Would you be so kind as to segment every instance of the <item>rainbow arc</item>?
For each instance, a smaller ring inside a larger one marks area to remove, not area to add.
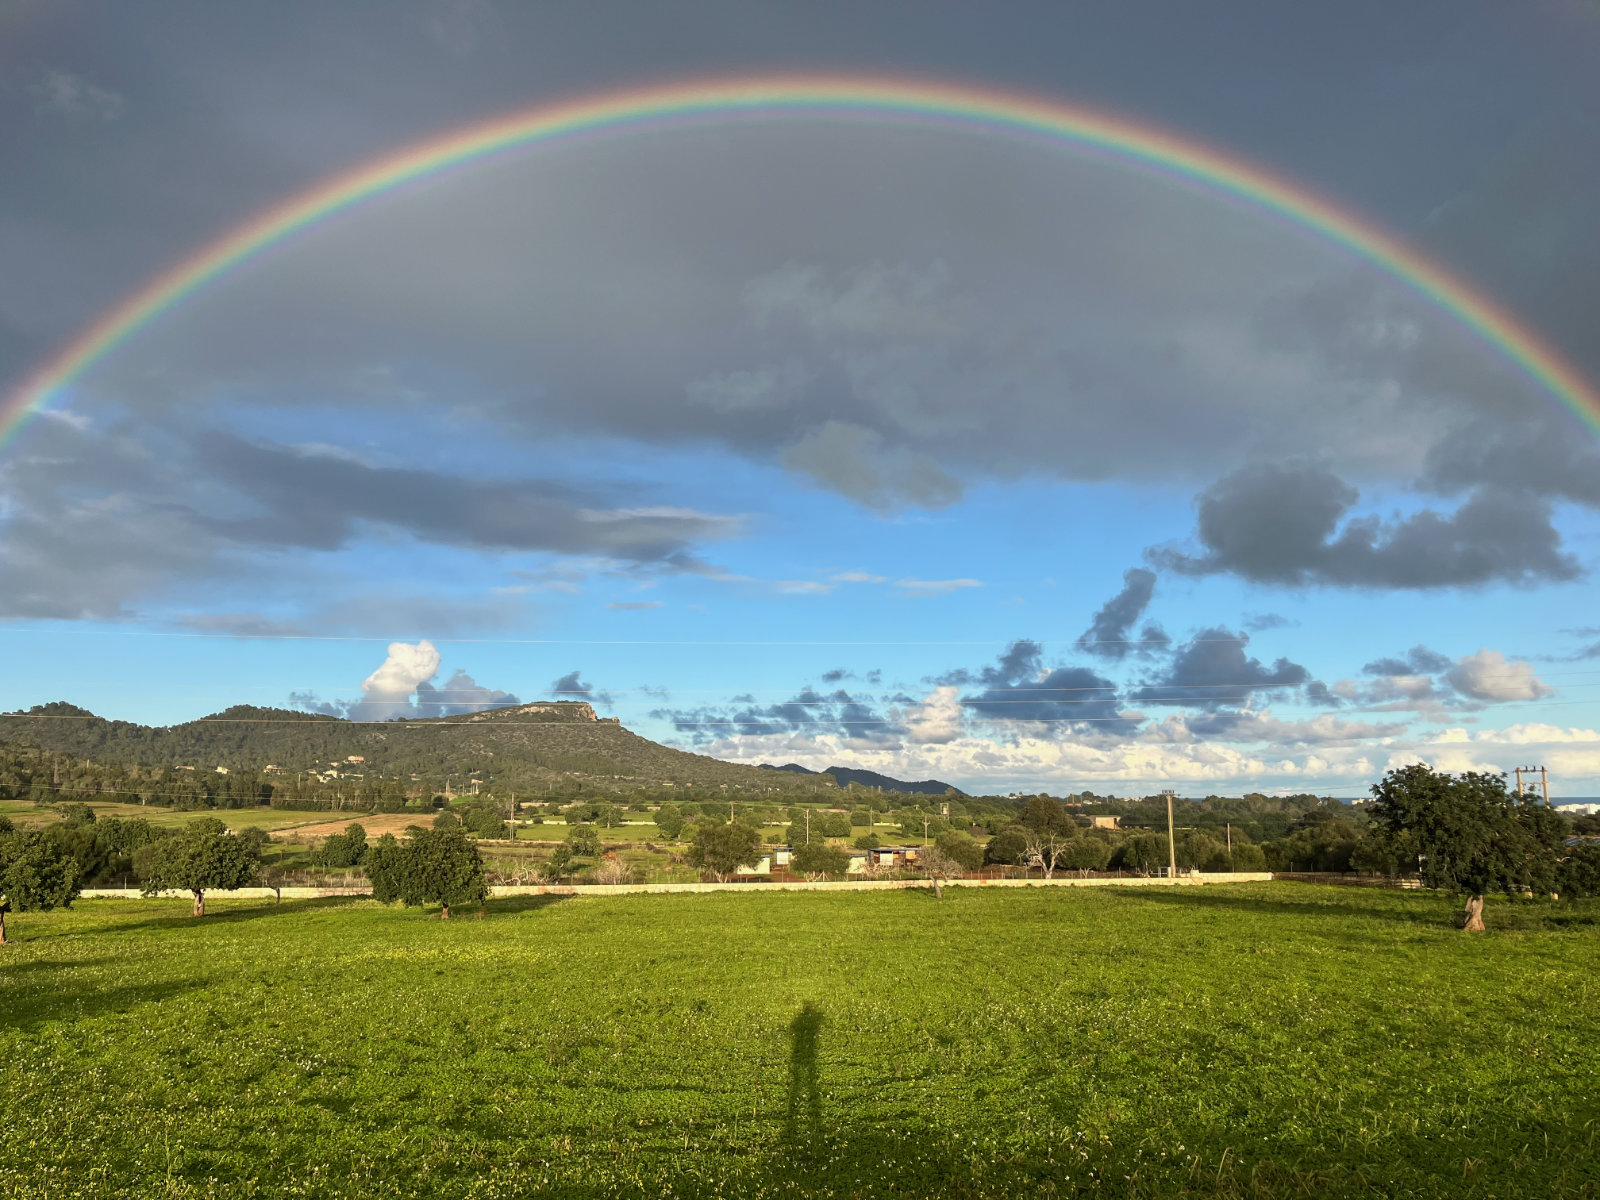
[[[260,213],[155,277],[105,313],[39,367],[0,404],[0,448],[55,397],[145,327],[227,272],[309,227],[392,191],[456,168],[546,144],[660,126],[786,118],[887,121],[943,126],[1037,141],[1044,145],[1100,154],[1228,197],[1298,225],[1379,268],[1457,319],[1593,430],[1600,434],[1600,393],[1562,357],[1498,303],[1379,227],[1258,166],[1164,130],[1099,111],[1018,94],[921,81],[812,76],[788,78],[721,79],[609,93],[494,118],[370,161]]]

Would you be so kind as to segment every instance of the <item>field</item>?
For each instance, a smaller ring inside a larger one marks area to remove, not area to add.
[[[213,916],[194,922],[179,901],[81,901],[71,912],[12,916],[15,943],[0,953],[0,1197],[945,1196],[1600,1196],[1600,905],[1490,901],[1491,934],[1468,938],[1450,928],[1455,902],[1435,895],[1278,883],[1190,888],[844,893],[538,898],[491,902],[487,920],[452,919],[360,901],[216,902]]]
[[[236,831],[257,826],[270,832],[327,821],[327,814],[266,808],[183,810],[154,805],[106,803],[97,801],[91,806],[98,817],[142,818],[156,826],[177,829],[200,817],[217,817]],[[0,800],[0,816],[9,817],[15,824],[36,827],[55,823],[60,819],[54,804],[36,804],[30,800]]]

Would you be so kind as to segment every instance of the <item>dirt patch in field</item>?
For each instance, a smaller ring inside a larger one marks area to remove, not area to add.
[[[430,826],[434,814],[413,812],[386,814],[344,814],[334,819],[277,831],[273,840],[285,842],[305,842],[318,841],[331,835],[342,834],[349,824],[358,823],[365,829],[370,840],[389,832],[398,836],[410,825]]]

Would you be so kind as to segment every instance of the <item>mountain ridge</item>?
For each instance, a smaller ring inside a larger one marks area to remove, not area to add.
[[[411,783],[479,775],[509,789],[547,790],[579,783],[598,790],[620,791],[647,786],[727,786],[760,792],[800,792],[833,787],[832,780],[786,776],[665,746],[628,731],[616,718],[599,718],[588,703],[551,700],[442,717],[365,722],[295,710],[236,705],[198,719],[169,726],[147,726],[104,718],[64,701],[0,715],[0,743],[24,744],[92,760],[153,768],[295,773],[333,766]]]

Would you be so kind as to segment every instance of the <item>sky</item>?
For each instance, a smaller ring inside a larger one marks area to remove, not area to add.
[[[1543,385],[1423,294],[1302,225],[1210,189],[1075,147],[859,114],[663,125],[528,148],[391,192],[271,247],[176,305],[75,380],[0,450],[0,708],[67,699],[108,717],[167,725],[245,702],[380,720],[558,698],[587,699],[645,736],[733,761],[854,766],[986,792],[1363,793],[1388,768],[1421,760],[1448,771],[1548,765],[1556,795],[1600,795],[1600,443]],[[1258,165],[1394,236],[1478,289],[1600,385],[1600,7],[1585,0],[1384,2],[831,3],[418,0],[256,4],[0,1],[0,394],[144,283],[267,208],[376,157],[498,116],[631,88],[715,78],[837,74],[993,88],[1114,114]]]

